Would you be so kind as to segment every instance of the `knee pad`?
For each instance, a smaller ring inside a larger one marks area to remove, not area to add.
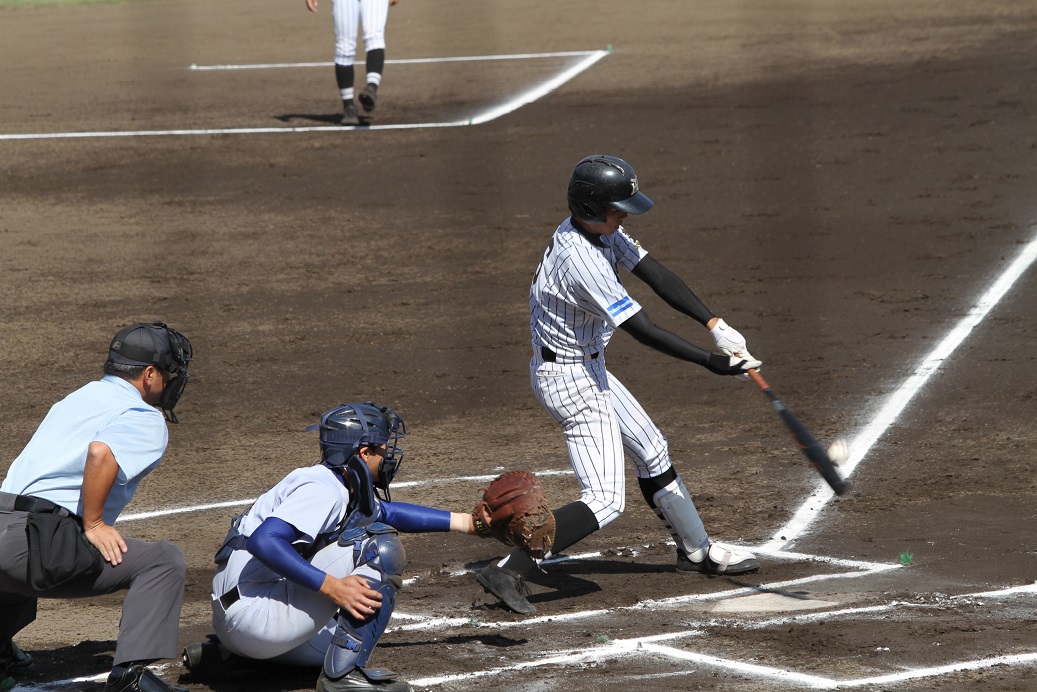
[[[369,585],[383,596],[381,607],[369,618],[362,620],[341,612],[336,616],[337,626],[325,658],[324,668],[327,675],[333,678],[339,678],[358,666],[365,666],[394,611],[397,594],[402,586],[402,577],[406,564],[406,553],[395,529],[385,524],[376,523],[366,527],[360,527],[343,533],[339,540],[340,545],[353,544],[355,567],[367,566],[379,574],[380,582]]]
[[[380,574],[382,584],[388,583],[398,590],[402,587],[402,576],[406,566],[406,553],[395,528],[383,523],[377,522],[365,527],[358,527],[343,533],[337,542],[343,546],[352,544],[354,555],[354,568],[366,565]]]

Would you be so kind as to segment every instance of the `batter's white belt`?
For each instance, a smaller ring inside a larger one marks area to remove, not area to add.
[[[545,346],[540,346],[540,353],[543,362],[567,364],[575,364],[597,359],[601,353],[596,351],[590,354],[586,354],[581,356],[573,357],[564,356],[560,357],[553,351]]]

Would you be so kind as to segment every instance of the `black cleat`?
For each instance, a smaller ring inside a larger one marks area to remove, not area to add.
[[[115,680],[109,679],[104,688],[104,692],[190,692],[186,688],[176,687],[167,683],[146,667],[142,665],[132,665],[128,670]]]
[[[703,560],[697,562],[690,560],[688,556],[679,550],[676,571],[683,574],[696,573],[701,573],[713,575],[735,575],[758,571],[760,566],[756,556],[749,552],[724,543],[711,542]]]
[[[9,643],[0,650],[0,680],[8,675],[13,676],[20,676],[26,674],[33,668],[34,664],[32,656],[24,652],[11,640]]]
[[[351,103],[344,106],[343,113],[340,122],[341,125],[346,126],[356,126],[360,124],[360,120],[359,115],[354,105]]]
[[[358,99],[362,107],[366,113],[370,113],[375,110],[376,104],[378,86],[370,82],[358,95]]]
[[[486,591],[497,598],[509,609],[520,614],[535,614],[538,610],[525,598],[530,592],[522,577],[500,568],[494,564],[490,564],[477,574],[476,578]]]
[[[231,652],[223,646],[215,635],[209,635],[207,641],[189,644],[182,653],[182,663],[194,679],[202,679],[220,676],[230,672],[240,660],[239,656]]]

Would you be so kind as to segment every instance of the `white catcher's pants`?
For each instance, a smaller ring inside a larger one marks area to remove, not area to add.
[[[221,643],[234,653],[258,660],[273,660],[283,664],[318,667],[322,665],[336,626],[335,616],[339,608],[323,595],[283,578],[265,582],[239,582],[241,571],[252,556],[245,550],[234,550],[224,567],[214,576],[212,604],[214,628]],[[343,547],[334,542],[314,555],[311,564],[339,579],[354,573],[378,581],[381,576],[367,564],[354,569],[352,544]],[[238,587],[242,597],[225,610],[217,597],[230,591],[234,586]]]
[[[581,488],[581,499],[593,512],[601,528],[623,513],[625,505],[624,451],[633,461],[636,475],[643,478],[659,476],[672,466],[666,439],[641,406],[620,381],[607,371],[603,354],[599,358],[575,364],[547,363],[536,354],[530,364],[531,384],[535,395],[545,409],[562,428],[572,466]]]

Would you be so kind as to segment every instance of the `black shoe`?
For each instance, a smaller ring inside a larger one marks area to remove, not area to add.
[[[113,681],[110,677],[103,692],[190,692],[186,688],[176,687],[167,683],[156,675],[149,669],[143,665],[132,665],[124,673]]]
[[[535,614],[537,610],[526,598],[530,593],[522,577],[500,568],[494,564],[490,564],[477,574],[476,578],[486,591],[499,599],[508,609],[521,614]]]
[[[323,669],[316,684],[316,692],[412,692],[412,686],[404,680],[398,678],[395,674],[383,669],[362,669],[358,667],[341,677],[336,679],[329,678]]]
[[[32,669],[34,665],[32,656],[24,652],[12,641],[0,651],[0,680],[9,675],[17,677],[27,673]]]
[[[358,95],[358,99],[365,112],[370,113],[375,110],[376,104],[378,86],[370,82]]]
[[[694,573],[702,573],[714,575],[735,575],[758,571],[760,565],[754,554],[724,543],[712,542],[706,552],[704,559],[698,562],[691,561],[688,556],[679,550],[676,571],[683,574]]]
[[[352,103],[344,105],[343,114],[339,124],[345,126],[356,126],[360,124],[360,120],[359,115],[354,105]]]
[[[189,644],[182,653],[182,661],[184,666],[190,673],[192,678],[201,679],[220,676],[229,672],[237,665],[241,658],[224,647],[215,635],[208,635],[208,641]]]

